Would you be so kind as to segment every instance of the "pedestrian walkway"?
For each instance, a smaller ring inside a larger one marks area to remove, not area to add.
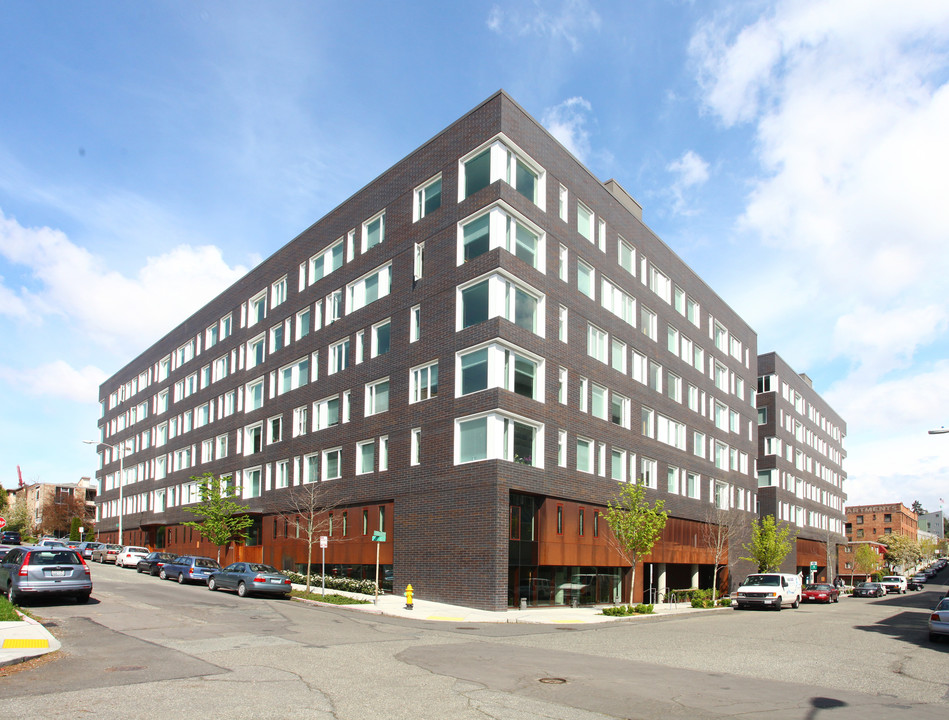
[[[0,622],[0,666],[10,665],[19,662],[60,649],[61,645],[42,624],[31,618],[23,615],[23,620]]]

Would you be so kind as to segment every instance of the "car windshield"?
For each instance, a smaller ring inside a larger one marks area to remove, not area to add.
[[[744,585],[749,586],[776,586],[780,584],[779,577],[774,575],[750,575],[745,580]]]
[[[248,566],[249,570],[253,572],[274,573],[279,572],[273,567],[265,564],[249,563]]]
[[[940,601],[940,603],[936,606],[935,611],[949,611],[949,596]]]

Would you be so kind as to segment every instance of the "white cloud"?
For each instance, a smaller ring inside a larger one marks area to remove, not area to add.
[[[496,5],[491,8],[486,22],[487,28],[498,35],[531,36],[561,40],[567,43],[572,51],[576,53],[583,47],[579,37],[586,31],[599,29],[601,22],[600,16],[586,0],[563,0],[556,6],[552,3],[542,3],[534,0],[522,9]]]
[[[94,403],[98,401],[99,386],[107,377],[106,373],[95,367],[87,366],[77,370],[61,359],[23,370],[0,367],[0,379],[24,394],[35,396],[47,396],[69,400],[80,403]]]
[[[592,111],[592,105],[582,97],[572,97],[557,105],[546,110],[542,115],[541,122],[554,137],[570,152],[582,162],[586,162],[590,154],[589,133],[586,128],[587,117]]]
[[[0,212],[0,256],[13,264],[25,267],[32,275],[34,286],[17,290],[16,296],[35,318],[53,315],[63,316],[101,345],[129,353],[146,345],[179,323],[246,272],[243,267],[230,267],[224,261],[218,248],[210,246],[196,247],[180,245],[160,255],[149,257],[133,278],[102,267],[102,261],[69,240],[63,232],[49,228],[26,228]]]
[[[667,171],[677,176],[670,188],[673,199],[673,208],[677,213],[692,214],[687,210],[688,206],[685,200],[684,195],[685,190],[697,186],[701,186],[709,180],[709,165],[702,157],[692,150],[688,150],[679,159],[670,163],[666,166]]]

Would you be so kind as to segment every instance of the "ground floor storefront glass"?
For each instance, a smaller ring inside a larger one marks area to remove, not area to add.
[[[522,567],[509,568],[508,605],[517,608],[523,599],[528,606],[586,605],[620,603],[623,569],[574,566],[546,567]]]

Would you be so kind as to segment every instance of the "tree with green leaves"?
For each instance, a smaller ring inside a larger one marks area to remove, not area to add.
[[[926,514],[926,511],[922,505],[919,500],[914,500],[912,504],[912,511],[918,515]]]
[[[751,542],[743,545],[744,550],[750,555],[739,559],[756,564],[759,572],[775,572],[779,571],[781,564],[791,551],[793,538],[790,527],[786,524],[779,529],[773,515],[767,515],[759,521],[752,520],[752,535]]]
[[[902,571],[917,565],[922,558],[922,554],[919,543],[912,538],[903,535],[885,534],[877,540],[885,546],[885,561],[892,571]]]
[[[8,521],[5,529],[19,532],[24,536],[32,535],[32,525],[30,515],[25,500],[20,500],[13,503],[12,507],[4,518]]]
[[[0,515],[4,515],[8,511],[9,507],[9,499],[7,490],[0,485]]]
[[[865,543],[860,543],[856,548],[852,565],[851,580],[851,585],[853,585],[854,571],[869,578],[871,574],[879,569],[880,557],[878,553],[869,545]]]
[[[611,501],[604,516],[612,532],[612,543],[631,565],[631,575],[630,592],[628,602],[632,603],[632,592],[635,587],[636,567],[641,557],[649,553],[660,536],[667,522],[668,514],[663,509],[665,501],[659,500],[652,506],[646,498],[646,489],[641,482],[631,483],[619,482],[620,490],[615,504]]]
[[[216,477],[208,471],[200,475],[189,478],[197,483],[200,500],[198,504],[182,508],[203,519],[182,523],[186,526],[196,528],[202,537],[218,547],[217,559],[220,563],[222,549],[232,542],[244,542],[248,538],[246,531],[254,522],[246,513],[250,507],[238,504],[239,492],[231,482],[231,476]]]

